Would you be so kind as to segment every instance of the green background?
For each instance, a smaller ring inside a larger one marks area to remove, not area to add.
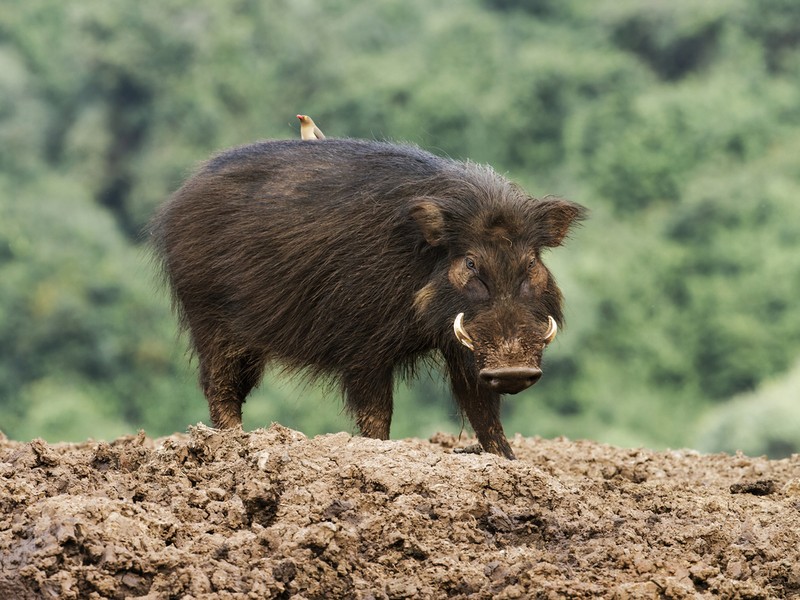
[[[587,438],[629,446],[700,448],[781,456],[800,451],[800,6],[794,0],[645,2],[628,0],[398,0],[118,1],[6,0],[0,10],[0,428],[10,439],[108,439],[143,428],[150,436],[168,434],[209,417],[164,292],[160,289],[141,230],[154,209],[211,152],[260,138],[298,138],[297,112],[311,114],[327,135],[410,141],[438,154],[488,163],[538,196],[558,194],[590,207],[591,217],[569,242],[546,257],[566,296],[568,327],[547,352],[543,381],[505,403],[503,420],[508,434]],[[353,429],[335,393],[271,374],[244,407],[246,429],[278,421],[307,434]],[[440,376],[435,371],[398,390],[392,437],[426,436],[440,429],[457,433],[463,426]]]

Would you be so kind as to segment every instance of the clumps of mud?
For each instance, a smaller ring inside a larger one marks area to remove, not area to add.
[[[373,598],[779,598],[800,595],[800,455],[779,461],[726,455],[705,456],[689,451],[657,452],[621,449],[588,442],[515,438],[511,444],[519,459],[511,462],[493,455],[454,452],[470,443],[442,434],[430,440],[378,441],[338,434],[311,439],[276,424],[266,430],[220,432],[199,425],[186,434],[153,440],[142,434],[106,443],[57,444],[11,442],[0,436],[0,598],[98,599],[103,598]]]

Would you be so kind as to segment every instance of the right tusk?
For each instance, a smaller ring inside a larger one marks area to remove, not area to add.
[[[556,336],[558,330],[558,326],[555,320],[552,316],[548,316],[548,329],[544,336],[544,340],[546,345],[551,343]]]
[[[457,315],[454,321],[453,327],[456,338],[466,347],[474,352],[474,343],[463,327],[463,321],[464,313],[462,312]]]

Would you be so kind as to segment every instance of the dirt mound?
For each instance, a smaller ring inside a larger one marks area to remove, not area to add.
[[[113,441],[53,445],[0,440],[0,598],[558,598],[775,598],[800,596],[800,455],[779,461],[726,455],[705,456],[689,451],[656,452],[620,449],[594,443],[516,438],[511,444],[519,459],[511,462],[493,455],[453,452],[467,443],[442,434],[430,440],[378,441],[338,434],[310,438],[275,424],[269,430],[220,432],[199,425],[186,434],[153,440],[141,435]]]

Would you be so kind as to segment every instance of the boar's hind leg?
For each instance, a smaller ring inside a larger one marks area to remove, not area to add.
[[[260,363],[249,355],[241,355],[232,357],[222,354],[208,359],[201,358],[200,375],[201,386],[208,402],[210,415],[213,426],[221,429],[241,426],[242,420],[242,406],[246,397],[257,383],[260,377],[261,367]]]
[[[478,439],[484,450],[513,460],[516,458],[506,438],[500,419],[500,396],[496,393],[479,385],[474,379],[469,378],[460,364],[454,360],[447,360],[453,392],[460,408],[466,415],[475,432]]]
[[[367,373],[347,373],[343,378],[343,384],[348,410],[355,418],[361,433],[365,437],[388,440],[393,407],[393,378],[391,369],[371,371]]]

